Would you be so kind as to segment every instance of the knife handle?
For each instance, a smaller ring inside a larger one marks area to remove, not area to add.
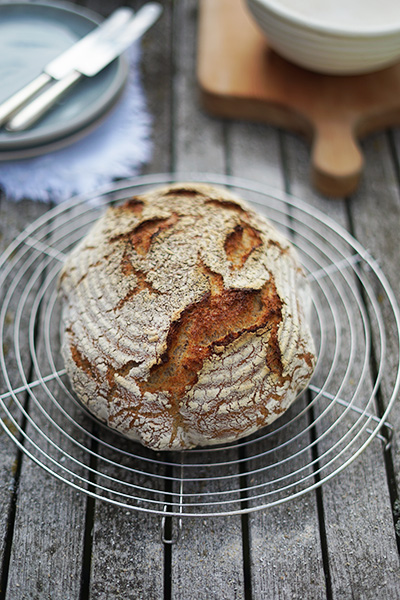
[[[43,72],[32,81],[14,94],[2,103],[0,105],[0,127],[17,111],[25,104],[38,92],[46,86],[52,79],[50,76]]]
[[[57,81],[13,116],[6,126],[6,130],[13,132],[22,131],[28,128],[38,121],[49,109],[57,103],[57,101],[83,76],[77,71],[72,71],[63,78]]]

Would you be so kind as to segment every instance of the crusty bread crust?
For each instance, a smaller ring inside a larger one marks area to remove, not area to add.
[[[63,301],[64,337],[62,347],[66,368],[76,394],[92,413],[123,434],[156,450],[178,449],[230,442],[255,431],[273,421],[286,410],[311,377],[315,363],[314,349],[305,313],[310,298],[307,282],[294,250],[288,240],[244,202],[223,188],[202,184],[182,183],[159,188],[109,209],[67,259],[60,276],[59,288]]]

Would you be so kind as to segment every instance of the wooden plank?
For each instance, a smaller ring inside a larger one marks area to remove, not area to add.
[[[173,549],[172,579],[172,597],[189,600],[192,596],[192,590],[195,589],[198,598],[203,599],[228,597],[234,600],[244,598],[243,582],[242,545],[239,521],[233,517],[219,517],[215,519],[209,518],[193,522],[185,520],[182,534],[178,543]],[[232,521],[236,521],[238,525],[235,532],[232,526]]]
[[[3,565],[7,537],[8,523],[15,486],[15,477],[17,466],[17,448],[13,442],[1,428],[0,435],[0,560]],[[16,205],[9,204],[3,196],[0,200],[0,251],[3,252],[23,225],[18,217],[21,213],[16,210]],[[2,341],[2,351],[7,359],[11,351],[12,341],[11,334],[6,328],[5,337]],[[7,392],[3,374],[0,374],[0,394]],[[0,292],[0,300],[2,303],[6,290],[3,288]],[[10,326],[13,318],[11,313],[7,318]],[[1,417],[5,419],[5,415],[1,411]],[[11,431],[16,431],[13,427]],[[11,422],[8,426],[12,427]],[[8,419],[4,422],[8,423]]]
[[[143,168],[143,173],[154,172],[170,172],[172,167],[172,131],[173,125],[171,102],[171,82],[173,78],[173,73],[171,49],[171,34],[173,13],[173,0],[166,0],[163,4],[163,13],[159,20],[143,39],[142,44],[141,78],[145,92],[147,105],[152,121],[152,157],[150,163]]]
[[[311,494],[249,515],[250,548],[252,592],[255,598],[269,597],[274,598],[284,597],[297,598],[306,597],[325,598],[326,590],[319,530],[319,522],[315,495]],[[249,178],[278,190],[284,189],[285,182],[279,131],[274,128],[262,125],[254,126],[243,123],[232,122],[229,127],[230,157],[230,171],[235,176]],[[303,419],[290,426],[282,435],[275,434],[273,443],[278,445],[307,427],[307,421]],[[290,445],[288,450],[273,455],[271,462],[284,459],[288,454],[296,452],[311,442],[307,433],[298,445]],[[299,468],[312,459],[308,451],[291,461],[287,467],[289,473]],[[251,455],[268,450],[267,444],[259,443],[256,448],[250,451]],[[252,476],[251,481],[253,485],[262,484],[265,476]],[[249,467],[261,468],[268,457],[261,461],[250,461]],[[278,469],[274,469],[275,477],[283,477],[285,469],[285,463]],[[265,497],[265,502],[270,502],[279,498],[278,494]],[[271,212],[270,219],[278,216]],[[278,227],[289,236],[290,232]],[[266,479],[273,478],[271,472]],[[305,408],[302,400],[300,408]],[[259,499],[254,505],[262,503]],[[265,216],[269,217],[267,208]]]
[[[171,10],[172,0],[166,0],[162,2],[163,12],[160,18],[146,34],[139,43],[140,47],[141,58],[139,66],[142,84],[144,89],[146,106],[151,117],[152,129],[152,155],[150,163],[143,167],[142,172],[169,172],[171,168],[171,127],[170,84],[172,76],[171,65],[171,56],[169,50],[170,42],[169,37],[171,29]],[[122,0],[86,0],[85,6],[99,13],[104,16],[108,15],[119,6],[131,6],[136,12],[144,3],[140,0],[129,0],[129,2],[122,2]]]
[[[198,88],[195,69],[197,42],[197,30],[198,4],[192,0],[182,0],[175,4],[175,12],[173,22],[173,65],[174,69],[172,123],[174,169],[178,171],[208,172],[217,173],[226,171],[226,158],[224,142],[224,127],[222,121],[212,119],[203,111],[199,103]]]
[[[178,172],[226,172],[226,154],[223,122],[211,119],[199,107],[195,66],[197,31],[197,3],[193,0],[183,0],[175,4],[173,39],[174,64],[173,129],[173,167]],[[172,546],[171,570],[171,597],[177,600],[196,598],[202,599],[227,597],[236,599],[244,598],[244,583],[241,520],[239,516],[227,517],[212,517],[192,519],[184,519],[182,533],[177,543]],[[233,481],[231,485],[239,485]]]
[[[29,590],[34,590],[35,597],[50,597],[54,598],[79,597],[82,563],[77,558],[83,555],[85,497],[39,468],[35,463],[24,456],[19,477],[13,543],[11,550],[7,591],[7,598],[26,598]],[[47,452],[67,468],[74,464],[51,444],[58,444],[65,452],[73,453],[79,461],[82,455],[61,431],[76,435],[69,423],[51,401],[45,385],[32,388],[33,396],[28,398],[25,406],[31,420],[26,425],[25,448],[42,463],[65,477],[65,473],[61,468],[57,469],[46,457]],[[24,366],[24,373],[29,381],[53,373],[47,357],[44,322],[48,299],[56,284],[57,274],[61,264],[59,260],[49,260],[45,253],[39,253],[33,265],[37,272],[31,294],[27,300],[25,310],[25,320],[21,325],[20,345],[28,353],[28,337],[31,309],[46,275],[54,267],[53,285],[43,297],[43,310],[38,312],[37,326],[37,337],[34,350],[40,370],[31,370],[27,362]],[[59,350],[58,325],[60,318],[59,308],[52,313],[50,339],[57,370],[62,366]],[[47,384],[55,399],[65,405],[66,399],[55,380]],[[35,232],[35,237],[51,248],[52,236],[45,237],[46,228],[41,232]],[[53,426],[51,419],[55,419],[60,427],[60,431]],[[51,439],[50,443],[41,433]],[[81,476],[84,469],[78,469]]]
[[[67,597],[78,598],[81,582],[81,563],[84,526],[84,514],[85,502],[82,494],[74,491],[47,474],[31,462],[27,460],[24,464],[17,507],[16,524],[13,543],[7,594],[7,598],[24,599],[29,597],[63,599]]]
[[[377,441],[364,451],[361,457],[342,474],[335,477],[322,488],[323,508],[326,532],[327,556],[329,560],[330,581],[332,598],[341,598],[350,595],[354,597],[373,598],[378,596],[385,598],[399,597],[399,559],[394,537],[390,501],[387,486],[385,467],[381,447]],[[324,211],[346,227],[348,223],[345,203],[328,201],[312,193],[304,179],[303,159],[306,151],[303,145],[291,137],[287,142],[287,151],[291,188],[317,208]],[[367,187],[362,186],[352,203],[358,199],[361,205],[370,192]],[[318,446],[319,452],[325,448],[323,440]],[[366,173],[372,167],[367,163]],[[387,161],[389,157],[384,155],[383,160]],[[375,182],[378,175],[375,170]],[[339,364],[339,379],[341,369]]]
[[[360,193],[351,201],[351,212],[354,229],[357,237],[377,261],[386,277],[398,304],[400,297],[400,279],[398,265],[399,256],[400,200],[398,169],[400,150],[400,140],[396,130],[387,133],[372,136],[365,145],[364,151],[368,162],[368,166]],[[386,342],[387,348],[385,360],[387,364],[386,373],[381,389],[381,410],[385,409],[392,395],[399,368],[399,334],[393,320],[392,311],[388,311],[386,303],[382,302],[380,306],[386,323],[392,323]],[[400,449],[396,439],[400,426],[400,412],[396,401],[388,418],[394,429],[394,441],[390,452],[387,456],[389,474],[391,478],[392,506],[396,523],[397,540],[400,545],[400,482],[398,474],[400,473]]]
[[[368,166],[360,192],[351,200],[350,209],[353,226],[357,238],[376,260],[385,275],[398,303],[400,299],[400,279],[398,265],[399,258],[400,200],[399,182],[397,173],[400,150],[400,141],[395,131],[391,131],[394,141],[393,149],[388,134],[377,134],[371,137],[364,147],[368,162]],[[387,342],[388,346],[387,359],[389,363],[388,373],[390,378],[384,383],[384,393],[389,394],[394,384],[394,379],[398,370],[398,336],[393,330],[393,335],[389,335]],[[400,426],[400,414],[396,404],[390,416],[396,431]]]
[[[130,594],[137,597],[155,600],[163,597],[164,559],[164,549],[161,540],[161,517],[115,506],[96,500],[91,507],[93,522],[92,540],[89,540],[88,551],[91,555],[90,574],[88,597],[98,600],[102,598],[125,598]],[[171,162],[170,86],[171,70],[170,36],[172,13],[172,1],[163,2],[163,13],[160,19],[146,35],[141,42],[142,59],[140,63],[141,77],[145,92],[147,105],[152,119],[153,152],[151,161],[142,172],[162,172],[170,170]],[[151,478],[141,477],[130,477],[126,473],[126,482],[151,488]],[[121,478],[121,469],[112,466],[98,465],[110,477]],[[106,2],[99,4],[95,1],[93,7],[107,15],[115,7]],[[107,458],[117,462],[122,460],[119,453],[102,449],[101,453]],[[126,464],[134,468],[143,468],[141,461],[127,460]],[[128,442],[121,445],[127,452],[135,451],[135,446]],[[136,11],[143,3],[139,1],[128,2]],[[124,489],[124,486],[116,486],[124,493],[130,493],[130,488]],[[144,497],[153,495],[140,492]],[[151,452],[142,451],[151,457]],[[152,509],[161,508],[153,504]],[[158,470],[162,475],[162,466]]]
[[[164,551],[161,539],[161,517],[119,505],[113,505],[96,499],[93,514],[93,543],[91,549],[91,570],[90,597],[97,600],[109,598],[124,599],[128,591],[140,597],[156,600],[163,598],[163,573]],[[114,490],[111,497],[116,501],[147,510],[162,510],[163,491],[164,487],[162,479],[151,478],[152,473],[162,476],[164,466],[147,464],[138,457],[143,456],[151,460],[158,459],[156,454],[130,441],[117,440],[103,432],[98,436],[104,442],[114,444],[118,450],[113,451],[97,446],[98,454],[114,461],[115,465],[102,464],[98,459],[96,467],[100,472],[122,482],[116,485],[103,477],[95,476],[96,483],[108,486]],[[125,472],[123,468],[144,470],[148,475]],[[135,494],[143,500],[133,503],[128,497]],[[159,489],[157,494],[145,490]],[[125,457],[120,451],[130,454]],[[130,456],[133,452],[138,458]]]
[[[129,597],[156,600],[163,598],[163,549],[160,536],[160,519],[150,515],[136,514],[131,511],[125,511],[119,507],[106,505],[98,508],[95,516],[92,578],[90,596],[96,600],[112,598],[124,600]]]
[[[2,554],[7,543],[6,556],[2,555],[3,567],[3,586],[2,593],[13,594],[11,578],[12,568],[12,546],[18,536],[16,522],[19,518],[15,516],[15,503],[18,503],[23,495],[20,488],[21,478],[21,465],[27,465],[27,469],[33,467],[25,457],[21,456],[11,441],[2,434],[1,443],[2,472],[6,478],[6,487],[2,488],[1,536]],[[48,207],[44,204],[25,201],[17,203],[11,203],[3,200],[1,206],[1,219],[2,245],[7,246],[23,228],[46,211]],[[12,387],[19,387],[21,381],[15,360],[13,327],[16,308],[25,282],[21,281],[8,308],[8,319],[11,330],[6,338],[4,347],[9,379]],[[28,314],[24,311],[21,318],[20,357],[22,365],[29,371],[30,361],[27,339]],[[12,413],[19,424],[24,425],[21,413],[10,399],[8,404]],[[32,481],[37,483],[40,490],[40,479],[36,470],[33,475]],[[11,282],[9,280],[2,291],[2,297],[7,292]],[[25,400],[23,395],[19,394],[19,399],[23,404]],[[19,436],[18,431],[13,427],[14,434]],[[5,391],[2,383],[1,394]],[[13,276],[18,277],[17,269]]]
[[[3,430],[0,430],[0,562],[3,563],[7,531],[7,523],[13,494],[15,470],[17,455],[17,449],[12,441]],[[10,216],[9,205],[2,195],[0,198],[0,251],[3,252],[7,247],[11,241],[9,237],[10,231],[8,224]],[[5,338],[2,342],[2,351],[7,358],[10,349],[10,339]],[[5,383],[2,374],[0,374],[0,394],[6,391]],[[2,301],[5,289],[0,291]],[[5,415],[1,411],[1,416],[3,419]],[[15,220],[15,212],[11,214]]]

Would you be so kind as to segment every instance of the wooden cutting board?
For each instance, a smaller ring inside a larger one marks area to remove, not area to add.
[[[400,63],[374,73],[356,76],[335,76],[318,74],[296,66],[282,58],[272,50],[250,15],[244,0],[200,0],[197,74],[204,108],[215,116],[269,123],[305,135],[311,145],[311,179],[317,189],[327,196],[342,196],[350,194],[356,189],[363,167],[363,159],[358,140],[372,131],[400,124]]]

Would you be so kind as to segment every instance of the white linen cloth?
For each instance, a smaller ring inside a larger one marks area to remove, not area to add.
[[[138,173],[142,165],[151,158],[151,118],[147,109],[146,100],[140,77],[139,66],[141,53],[139,42],[130,48],[130,69],[128,81],[121,97],[110,113],[98,127],[82,139],[65,148],[38,157],[13,161],[0,162],[0,186],[5,192],[8,198],[16,200],[27,198],[34,200],[59,203],[75,194],[90,192],[102,185],[107,184],[118,178],[132,177]]]

